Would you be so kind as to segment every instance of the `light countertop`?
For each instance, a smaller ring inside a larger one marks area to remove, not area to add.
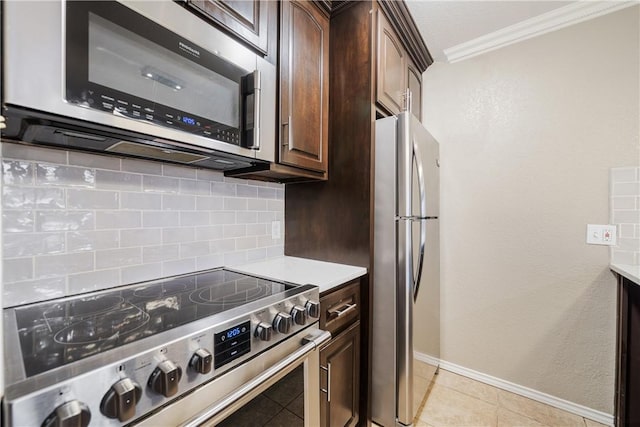
[[[640,265],[615,264],[610,264],[610,269],[619,274],[634,282],[640,286]]]
[[[284,281],[297,284],[310,284],[319,286],[321,293],[329,290],[337,286],[367,274],[366,268],[348,265],[326,262],[296,257],[284,256],[268,260],[238,265],[229,266],[226,268],[242,273],[259,276],[270,279]]]

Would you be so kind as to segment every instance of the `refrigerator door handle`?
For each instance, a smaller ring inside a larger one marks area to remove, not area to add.
[[[416,165],[416,169],[418,177],[420,200],[420,244],[418,266],[413,285],[413,296],[414,302],[417,300],[424,261],[424,255],[426,243],[426,226],[425,222],[427,217],[427,212],[425,188],[424,175],[421,152],[417,143],[413,140],[413,159]]]

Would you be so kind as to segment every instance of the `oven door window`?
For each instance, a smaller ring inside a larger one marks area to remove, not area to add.
[[[252,72],[240,68],[167,30],[123,5],[113,2],[67,2],[66,83],[66,95],[69,102],[137,120],[141,120],[240,145],[242,100],[242,81]]]
[[[300,365],[288,374],[217,425],[219,427],[248,427],[277,426],[304,427],[304,366]]]

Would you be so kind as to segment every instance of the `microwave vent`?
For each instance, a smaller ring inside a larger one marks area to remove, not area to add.
[[[155,159],[183,163],[194,163],[208,158],[208,156],[201,155],[158,147],[134,143],[126,141],[121,141],[107,148],[106,151],[117,153]]]

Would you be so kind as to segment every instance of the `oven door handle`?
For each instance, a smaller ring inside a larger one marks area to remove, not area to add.
[[[327,331],[318,330],[317,333],[310,334],[303,338],[303,346],[279,362],[269,368],[248,382],[244,384],[232,393],[182,424],[181,427],[197,427],[232,405],[236,403],[255,389],[268,381],[273,377],[277,375],[290,366],[296,364],[307,357],[310,353],[318,349],[325,343],[331,339],[331,334]]]

